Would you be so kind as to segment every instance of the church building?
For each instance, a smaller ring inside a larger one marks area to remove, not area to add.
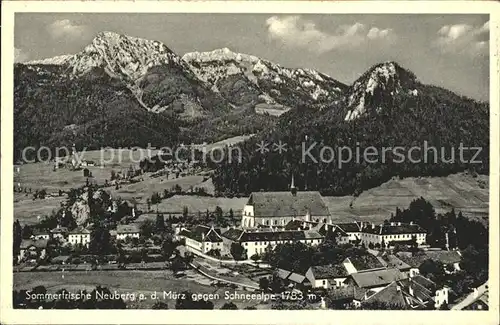
[[[285,227],[291,220],[299,220],[325,223],[330,221],[330,213],[320,193],[316,191],[298,191],[294,184],[293,176],[290,191],[270,192],[253,192],[250,196],[243,210],[242,221],[242,228],[268,227],[279,228]]]

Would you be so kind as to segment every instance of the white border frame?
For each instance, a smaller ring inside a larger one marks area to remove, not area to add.
[[[7,1],[2,3],[2,35],[1,80],[2,93],[1,132],[1,199],[4,203],[1,207],[1,225],[0,322],[7,324],[107,324],[111,323],[130,324],[324,324],[332,323],[351,324],[454,324],[499,324],[499,256],[498,252],[499,242],[499,125],[499,38],[500,4],[495,2],[467,1],[352,1],[338,2],[284,1],[215,1],[211,2],[195,1],[190,2],[170,1],[157,2],[141,1],[137,2],[123,1]],[[13,109],[13,64],[14,16],[15,12],[85,12],[190,13],[235,13],[306,14],[310,13],[395,14],[490,14],[490,203],[490,250],[489,311],[343,311],[331,310],[283,311],[269,310],[207,311],[155,310],[152,314],[151,310],[22,310],[12,309],[12,288],[13,274],[12,265],[13,167]]]

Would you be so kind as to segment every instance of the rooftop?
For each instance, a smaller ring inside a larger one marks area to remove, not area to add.
[[[68,231],[67,227],[59,227],[55,228],[49,231],[52,233],[67,233]]]
[[[69,233],[72,234],[90,234],[91,232],[91,231],[87,229],[82,227],[77,227],[79,228],[76,228]]]
[[[358,272],[374,269],[381,268],[385,267],[384,266],[379,260],[378,258],[371,254],[367,253],[365,255],[353,256],[346,258],[347,261],[347,259],[351,262]]]
[[[396,268],[400,270],[407,270],[411,268],[411,266],[400,259],[396,256],[391,254],[385,254],[377,257],[382,264],[387,267],[392,268]]]
[[[122,225],[120,224],[119,226],[118,224],[116,230],[117,234],[136,233],[140,232],[139,231],[138,227],[134,224]]]
[[[22,249],[26,249],[32,246],[36,247],[37,248],[46,248],[48,243],[48,240],[44,239],[41,239],[37,240],[22,240],[20,247]]]
[[[427,233],[423,228],[416,224],[393,223],[391,224],[385,224],[374,226],[370,226],[364,227],[362,231],[366,233],[369,233],[383,235],[406,234],[410,234]]]
[[[312,265],[311,270],[316,280],[323,279],[329,279],[342,277],[346,277],[348,274],[344,266],[340,265],[336,264],[338,265],[331,265],[313,266]]]
[[[373,302],[378,302],[387,304],[391,306],[397,306],[404,307],[406,306],[406,302],[401,289],[397,283],[398,282],[393,282],[386,287],[372,295],[362,302],[362,304],[369,304]]]
[[[354,273],[350,275],[354,281],[357,286],[361,288],[368,288],[384,286],[396,281],[402,280],[405,276],[397,269],[384,269],[380,270],[370,271],[368,272]]]
[[[436,261],[440,261],[444,264],[452,264],[457,263],[461,261],[461,257],[459,253],[455,251],[450,251],[441,250],[437,251],[425,251],[418,254],[413,254],[409,252],[400,252],[396,253],[397,257],[412,267],[418,267],[426,260],[430,259]]]
[[[360,224],[356,223],[357,222],[354,222],[350,223],[344,223],[336,224],[336,226],[345,232],[360,232],[361,230]]]
[[[190,238],[199,242],[222,242],[222,238],[219,229],[216,229],[202,225],[199,225],[189,230],[184,230],[180,232],[180,235]]]
[[[237,229],[231,229],[222,234],[222,236],[229,239],[233,241],[248,242],[273,241],[296,241],[310,239],[321,239],[324,237],[316,231],[312,230],[308,231],[284,230],[272,231],[268,230],[260,231],[253,231]]]
[[[330,214],[328,209],[319,192],[315,191],[298,191],[295,196],[289,191],[284,191],[280,192],[255,192],[251,194],[247,204],[254,206],[254,217],[261,217],[304,216],[309,213],[312,216],[329,216]]]

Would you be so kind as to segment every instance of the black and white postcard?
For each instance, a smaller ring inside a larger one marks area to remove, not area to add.
[[[499,161],[498,4],[490,2],[370,2],[358,3],[296,2],[13,2],[2,4],[2,107],[1,322],[7,324],[88,323],[279,324],[345,323],[422,324],[498,324],[498,237]]]

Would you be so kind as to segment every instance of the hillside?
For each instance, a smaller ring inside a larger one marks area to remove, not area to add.
[[[220,194],[246,194],[252,191],[287,189],[293,172],[297,184],[300,188],[320,191],[325,195],[356,195],[367,189],[377,186],[395,176],[405,177],[420,176],[443,176],[469,169],[481,173],[488,173],[489,149],[489,105],[460,96],[444,89],[418,82],[413,74],[393,62],[387,62],[373,67],[359,78],[348,90],[342,103],[336,103],[328,109],[319,110],[303,107],[283,115],[276,127],[246,143],[242,164],[228,163],[217,167],[214,184]],[[270,143],[287,142],[287,151],[281,154],[272,151],[263,154],[254,150],[260,141]],[[354,156],[358,150],[360,159],[352,159],[341,163],[338,150],[343,147],[349,147]],[[481,153],[474,159],[480,163],[471,162],[476,150],[464,151],[462,160],[459,151],[460,144],[464,147],[482,147]],[[368,148],[371,152],[376,151],[375,158],[363,159],[363,151]],[[333,148],[327,152],[323,151],[323,162],[320,158],[324,147]],[[412,151],[412,163],[408,154],[413,147],[421,149]],[[423,149],[435,146],[436,151]],[[391,149],[383,155],[383,148]]]
[[[145,146],[149,143],[158,146],[167,143],[176,143],[179,131],[177,117],[167,112],[153,115],[140,106],[124,83],[111,77],[101,68],[93,68],[81,77],[74,78],[65,71],[64,66],[39,66],[16,65],[14,69],[15,80],[14,97],[14,137],[15,159],[20,157],[21,149],[30,146],[38,147],[43,145],[53,148],[57,146],[69,146],[74,143],[79,148],[95,149],[104,146],[118,147],[129,146]]]

